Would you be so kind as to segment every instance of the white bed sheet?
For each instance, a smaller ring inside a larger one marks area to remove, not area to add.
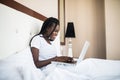
[[[120,67],[120,61],[118,60],[110,60],[100,59],[90,58],[88,59],[87,59],[80,63],[76,68],[76,69],[78,73],[78,74],[82,74],[87,75],[90,77],[90,80],[120,80],[120,69],[119,71]]]
[[[24,50],[16,54],[12,55],[5,59],[1,60],[0,61],[0,80],[120,80],[120,69],[119,71],[120,65],[120,61],[116,60],[110,60],[98,59],[92,58],[86,59],[79,63],[80,64],[75,67],[69,66],[57,66],[53,64],[50,64],[46,70],[48,70],[47,72],[51,73],[50,74],[46,76],[42,70],[35,67],[31,53],[30,49],[29,47]]]

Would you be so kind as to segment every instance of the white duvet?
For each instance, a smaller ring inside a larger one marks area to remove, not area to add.
[[[29,48],[26,49],[18,53],[8,57],[8,58],[1,60],[0,61],[0,80],[120,80],[120,61],[99,59],[92,58],[86,59],[81,62],[76,66],[61,66],[63,65],[58,66],[54,64],[51,64],[46,67],[47,68],[43,70],[36,68],[33,62],[32,56]]]

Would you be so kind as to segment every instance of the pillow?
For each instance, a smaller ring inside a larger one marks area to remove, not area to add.
[[[22,80],[22,75],[20,75],[20,71],[21,73],[25,67],[27,68],[28,67],[32,69],[36,69],[36,65],[35,67],[33,59],[32,56],[32,54],[30,48],[31,47],[28,47],[18,53],[12,55],[4,59],[0,60],[0,80]]]
[[[28,47],[23,50],[8,57],[8,58],[1,60],[7,63],[10,63],[16,65],[29,65],[31,67],[35,67],[32,55],[30,48],[31,47]]]
[[[15,66],[10,64],[11,63],[4,63],[4,61],[1,62],[0,60],[0,80],[23,80],[21,76]]]

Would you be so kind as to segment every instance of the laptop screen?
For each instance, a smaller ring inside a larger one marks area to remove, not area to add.
[[[77,61],[77,63],[83,60],[87,52],[88,48],[90,44],[88,41],[85,41],[84,45],[81,52],[79,57]]]

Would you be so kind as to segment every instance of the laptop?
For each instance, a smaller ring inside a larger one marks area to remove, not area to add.
[[[53,64],[60,65],[66,65],[64,66],[68,65],[66,66],[72,65],[76,65],[83,60],[87,52],[88,48],[90,44],[89,41],[85,41],[84,45],[81,52],[80,53],[79,57],[77,58],[79,59],[74,59],[75,63],[70,63],[60,62],[54,61],[50,62]]]

